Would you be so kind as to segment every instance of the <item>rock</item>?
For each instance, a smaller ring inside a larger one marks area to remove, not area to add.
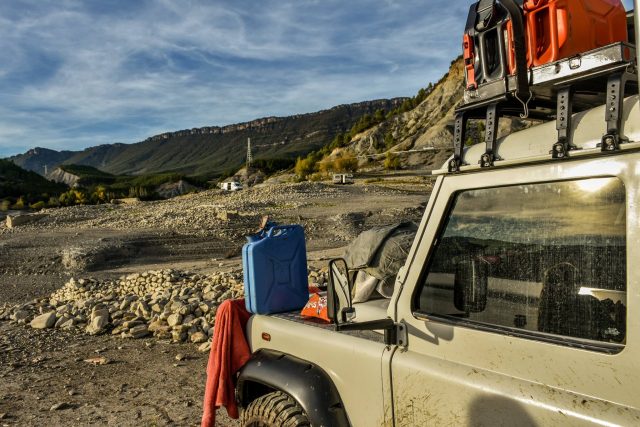
[[[187,332],[179,329],[180,330],[173,330],[172,333],[172,340],[176,342],[184,342],[187,338]]]
[[[51,406],[50,411],[62,410],[65,409],[70,408],[70,406],[68,403],[64,402],[59,402],[61,403],[53,404],[55,405]]]
[[[101,365],[105,365],[110,363],[110,360],[103,356],[99,356],[101,357],[97,357],[86,359],[84,359],[84,362],[91,364],[95,366]]]
[[[74,326],[75,322],[74,318],[68,318],[58,326],[61,329],[66,329],[70,328]]]
[[[130,329],[143,324],[144,322],[140,320],[130,320],[122,323],[122,327],[125,329]]]
[[[30,324],[32,328],[37,329],[46,329],[51,328],[55,325],[56,321],[56,315],[55,311],[52,311],[38,316],[33,319]]]
[[[177,313],[174,313],[167,318],[167,321],[168,325],[173,327],[181,324],[182,322],[182,315]]]
[[[186,360],[187,357],[183,354],[182,353],[178,353],[175,357],[175,360],[180,361]]]
[[[95,335],[99,334],[103,332],[108,323],[108,317],[99,315],[92,319],[90,324],[87,326],[86,331],[91,335]]]
[[[204,333],[200,332],[196,332],[192,334],[191,333],[190,340],[191,342],[197,344],[205,342],[208,338]]]
[[[30,313],[28,311],[24,310],[17,310],[17,311],[13,313],[10,317],[10,319],[15,321],[24,320],[28,319],[30,317]]]
[[[19,214],[17,215],[8,215],[6,218],[6,225],[9,229],[13,228],[40,220],[46,216],[45,214]]]
[[[98,309],[94,308],[91,314],[91,318],[92,320],[97,317],[103,317],[107,319],[108,322],[109,318],[110,314],[108,309],[106,308],[102,308]]]
[[[140,199],[136,197],[131,197],[133,198],[128,198],[112,199],[110,202],[113,204],[117,204],[134,205],[140,203]]]
[[[199,352],[206,352],[210,351],[211,347],[211,343],[210,341],[206,341],[199,346],[198,349]]]
[[[60,328],[62,324],[68,320],[68,318],[61,316],[62,317],[58,318],[54,326],[56,328]]]
[[[134,327],[129,330],[129,334],[130,334],[132,338],[136,338],[136,339],[145,337],[145,336],[149,335],[149,331],[146,325],[142,324]]]
[[[168,330],[169,326],[167,323],[161,320],[155,320],[157,321],[152,321],[148,326],[148,330],[151,332],[155,332],[164,328]]]

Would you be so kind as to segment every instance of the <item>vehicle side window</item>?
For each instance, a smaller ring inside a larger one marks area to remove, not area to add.
[[[528,335],[558,337],[609,343],[624,343],[626,327],[626,209],[624,184],[617,178],[594,178],[578,180],[500,187],[463,191],[456,195],[448,220],[441,231],[414,305],[423,314],[443,317],[453,321],[515,331]]]

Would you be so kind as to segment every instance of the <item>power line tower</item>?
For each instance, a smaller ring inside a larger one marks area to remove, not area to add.
[[[250,138],[248,138],[247,147],[246,165],[247,173],[248,173],[251,166],[252,160],[253,160],[252,155],[251,147]]]

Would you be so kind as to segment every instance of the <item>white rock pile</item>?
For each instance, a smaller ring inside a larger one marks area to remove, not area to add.
[[[46,298],[39,298],[24,304],[0,307],[0,321],[9,321],[21,325],[29,325],[35,329],[71,329],[92,335],[109,334],[123,338],[135,338],[153,337],[177,343],[188,342],[199,344],[199,350],[208,352],[214,329],[215,316],[219,305],[227,299],[243,298],[244,286],[242,280],[242,269],[205,275],[173,270],[159,270],[123,276],[117,280],[71,279],[62,287]],[[326,267],[320,270],[309,269],[309,284],[324,284],[327,279]]]
[[[31,328],[42,329],[55,328],[80,330],[92,335],[107,333],[124,338],[141,338],[151,336],[176,342],[190,342],[202,345],[202,350],[206,351],[213,332],[215,315],[218,307],[224,300],[243,297],[242,271],[220,272],[209,275],[195,274],[173,270],[161,270],[129,275],[114,281],[101,281],[94,279],[72,279],[48,298],[37,299],[28,303],[0,309],[0,320],[8,320],[20,324],[30,324]]]

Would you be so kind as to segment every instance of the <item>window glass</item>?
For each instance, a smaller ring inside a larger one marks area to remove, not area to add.
[[[626,279],[625,194],[623,182],[616,178],[595,178],[580,180],[502,187],[465,191],[457,195],[447,223],[438,240],[417,300],[418,309],[423,313],[463,319],[482,324],[566,337],[615,343],[624,343],[626,320]]]

